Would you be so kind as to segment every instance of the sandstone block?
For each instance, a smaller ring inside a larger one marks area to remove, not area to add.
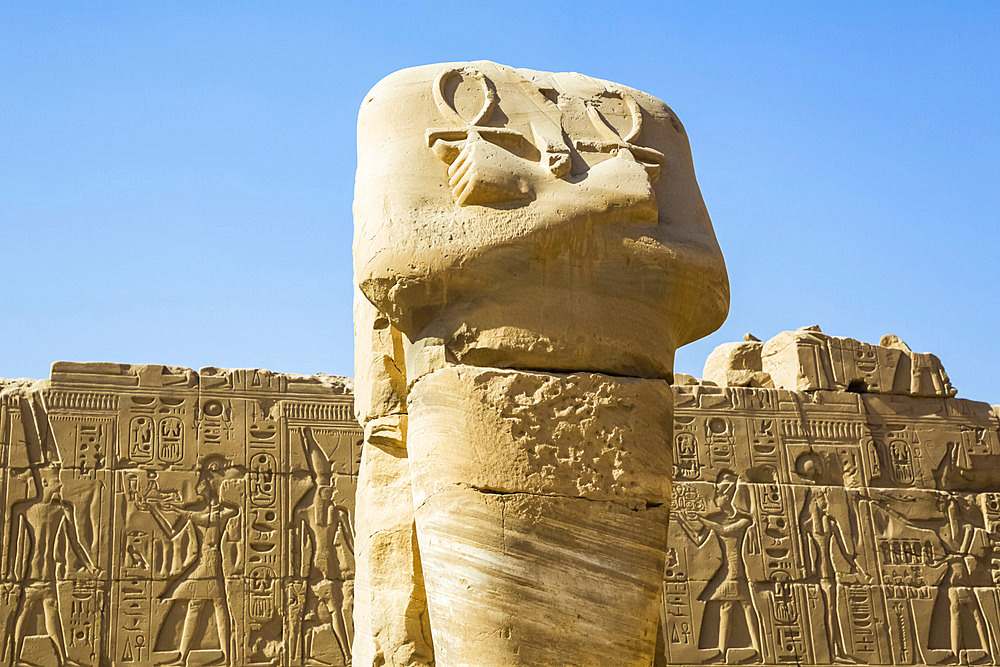
[[[405,449],[376,445],[369,442],[364,446],[357,502],[358,514],[357,560],[358,564],[357,591],[354,613],[356,631],[353,650],[356,664],[380,664],[396,667],[434,664],[434,657],[426,611],[425,594],[415,530],[410,475],[410,463]]]
[[[703,372],[703,379],[721,386],[740,386],[766,388],[774,386],[769,374],[762,372],[761,352],[763,345],[758,340],[734,343],[726,343],[717,347],[706,360]]]
[[[489,493],[465,487],[454,487],[432,495],[417,510],[418,533],[438,665],[624,665],[649,665],[656,641],[666,535],[666,506],[633,509],[614,502],[521,493]]]
[[[408,444],[419,542],[432,628],[448,628],[434,637],[437,665],[506,664],[539,665],[567,661],[582,665],[647,665],[655,643],[656,609],[664,557],[671,468],[669,440],[672,395],[666,382],[580,373],[562,375],[460,366],[425,375],[410,388],[410,428]]]
[[[880,345],[872,345],[848,338],[840,338],[823,334],[818,327],[804,327],[794,331],[782,332],[765,343],[761,351],[762,370],[770,376],[775,386],[800,391],[831,390],[923,396],[952,396],[956,393],[939,359],[931,354],[914,353],[896,336],[884,336]]]
[[[509,493],[515,492],[614,501],[635,508],[669,503],[671,463],[668,425],[671,420],[672,394],[666,381],[621,378],[590,373],[556,374],[456,366],[422,377],[410,390],[410,452],[415,505],[420,506],[430,495],[453,486],[466,486],[486,492]]]

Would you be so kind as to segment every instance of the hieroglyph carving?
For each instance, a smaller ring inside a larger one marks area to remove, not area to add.
[[[367,665],[649,665],[654,655],[671,472],[669,383],[675,349],[718,328],[729,306],[724,264],[694,176],[686,135],[675,115],[660,101],[641,91],[578,74],[537,72],[483,62],[420,66],[390,75],[368,93],[360,111],[355,199],[355,326],[358,416],[366,435],[359,485],[358,564],[355,658]]]
[[[925,398],[883,394],[688,385],[675,387],[675,487],[669,532],[670,547],[665,579],[660,664],[877,664],[881,665],[1000,664],[1000,422],[987,404],[947,397]]]
[[[349,385],[337,378],[280,375],[261,370],[183,369],[154,366],[56,363],[51,381],[7,384],[0,395],[0,485],[4,518],[0,557],[3,575],[0,618],[3,665],[152,665],[156,664],[295,665],[350,665],[353,558],[353,509],[361,433],[351,415]]]

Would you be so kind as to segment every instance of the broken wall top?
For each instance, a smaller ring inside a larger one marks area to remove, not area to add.
[[[902,395],[917,397],[952,397],[956,393],[940,360],[933,354],[914,352],[895,335],[886,335],[875,345],[848,338],[825,335],[816,325],[779,333],[764,343],[747,335],[745,342],[721,344],[707,359],[703,373],[704,379],[722,386],[769,387],[808,392],[820,390]]]
[[[198,372],[182,367],[104,363],[55,362],[48,381],[13,381],[3,387],[3,409],[6,420],[30,444],[31,436],[24,432],[26,408],[44,412],[48,423],[28,426],[41,432],[49,429],[49,440],[38,444],[41,450],[32,454],[27,447],[13,447],[6,465],[25,468],[38,461],[68,467],[127,468],[133,466],[196,470],[207,457],[222,457],[232,465],[245,469],[251,465],[253,444],[274,450],[276,465],[285,472],[310,468],[303,449],[294,438],[299,429],[319,423],[354,431],[352,379],[334,376],[282,374],[260,369],[225,369],[207,367]],[[89,451],[79,445],[79,420],[86,416],[102,434]],[[349,454],[344,472],[357,473]]]

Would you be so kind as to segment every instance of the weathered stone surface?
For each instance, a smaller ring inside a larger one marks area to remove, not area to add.
[[[357,502],[357,560],[360,565],[356,583],[354,664],[431,665],[434,659],[414,517],[414,508],[411,499],[410,463],[405,449],[368,442],[364,445]]]
[[[360,292],[355,289],[354,310],[356,375],[355,380],[355,414],[360,423],[383,444],[401,447],[405,442],[406,388],[406,371],[402,353],[402,337]]]
[[[443,369],[420,379],[410,390],[410,455],[415,505],[419,506],[433,494],[459,485],[490,493],[521,493],[614,501],[632,508],[669,503],[671,470],[669,431],[672,394],[666,381],[624,378],[588,373],[562,375],[460,366]]]
[[[417,529],[432,628],[448,628],[434,637],[438,664],[548,665],[568,660],[577,665],[649,665],[655,642],[671,470],[669,439],[671,392],[665,381],[582,374],[559,375],[457,366],[426,375],[411,387],[409,447]]]
[[[726,343],[717,347],[706,360],[703,372],[703,378],[720,386],[738,386],[768,388],[774,387],[769,374],[763,372],[761,355],[763,344],[757,340],[733,343]]]
[[[371,589],[355,611],[360,629],[355,650],[369,664],[417,664],[409,649],[427,642],[414,632],[377,647],[378,627],[409,627],[427,599],[434,661],[439,665],[650,664],[654,653],[657,587],[664,535],[658,520],[669,500],[670,380],[675,349],[716,329],[728,310],[728,284],[722,257],[695,180],[687,140],[679,121],[661,101],[633,89],[581,75],[518,70],[485,61],[424,66],[397,72],[376,85],[364,100],[359,117],[354,246],[356,365],[359,373],[357,415],[365,430],[365,460],[377,461],[392,448],[394,460],[384,462],[397,480],[409,473],[413,513],[390,506],[361,517],[360,534],[397,536],[359,551],[360,581]],[[401,543],[412,520],[418,543],[394,555],[383,551]],[[568,580],[565,563],[591,562],[589,572]],[[385,473],[374,464],[361,470],[361,489],[374,488],[364,476]],[[379,599],[406,601],[379,610]],[[372,491],[376,502],[393,502]]]
[[[417,510],[417,523],[438,665],[649,665],[656,640],[667,510],[664,506],[635,510],[614,502],[517,493],[493,494],[458,486],[430,496]]]
[[[800,391],[833,390],[920,396],[954,396],[955,392],[939,359],[931,354],[914,353],[895,335],[884,336],[878,346],[851,339],[830,336],[821,332],[817,325],[780,333],[766,342],[761,349],[761,370],[769,377],[775,387]],[[712,354],[706,364],[706,378],[714,381],[721,386],[768,386],[759,380],[749,384],[719,381],[730,371],[742,371],[746,355],[733,356],[725,346]],[[728,344],[743,351],[749,343]]]
[[[282,375],[261,370],[189,369],[149,365],[54,363],[50,381],[6,381],[0,389],[0,527],[0,634],[3,664],[153,665],[168,662],[289,665],[318,660],[327,665],[350,664],[354,569],[353,512],[362,433],[351,414],[351,380],[327,376]]]
[[[354,307],[356,379],[355,413],[364,430],[365,437],[359,478],[358,549],[357,594],[354,611],[355,635],[353,653],[357,665],[417,666],[434,664],[434,655],[414,518],[407,439],[407,371],[402,334],[356,289]]]

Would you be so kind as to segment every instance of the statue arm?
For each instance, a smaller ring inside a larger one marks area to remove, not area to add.
[[[704,516],[698,515],[697,518],[700,523],[712,530],[716,532],[722,533],[725,528],[721,523],[715,521]]]
[[[167,510],[176,513],[189,520],[199,513],[197,512],[188,510],[181,506],[178,502],[158,497],[148,497],[145,502],[151,515],[159,514],[162,519],[162,511]]]
[[[800,549],[807,561],[811,561],[810,546],[808,538],[814,528],[814,522],[812,517],[811,508],[813,501],[813,490],[807,487],[804,497],[802,507],[798,515],[798,536]]]
[[[732,522],[724,527],[724,531],[723,534],[727,536],[733,535],[747,529],[753,522],[750,517],[744,516],[736,521]]]
[[[302,551],[300,569],[300,573],[303,578],[308,578],[312,568],[315,555],[315,537],[312,531],[308,529],[307,525],[304,521],[300,523],[301,533],[301,547]]]
[[[306,559],[303,547],[305,539],[304,535],[305,529],[301,510],[297,508],[292,511],[290,520],[288,524],[289,538],[289,544],[291,545],[290,562],[290,570],[293,574],[297,572],[302,576],[303,569],[303,564]]]
[[[167,539],[173,539],[177,535],[179,531],[175,530],[172,524],[163,517],[159,507],[155,505],[150,504],[147,511],[157,526],[163,533]]]
[[[933,532],[940,537],[938,533],[946,520],[941,518],[921,519],[914,519],[888,503],[879,503],[878,507],[890,515],[909,527],[917,530]]]
[[[812,500],[812,489],[807,488],[804,497],[802,507],[798,515],[798,521],[800,526],[804,526],[811,523],[811,515],[810,511]]]
[[[734,521],[725,524],[703,517],[698,518],[706,526],[724,536],[729,536],[735,534],[749,526],[753,521],[748,517],[742,517]]]
[[[972,548],[973,540],[978,529],[974,527],[967,527],[963,532],[963,538],[958,552],[963,555],[969,554]]]

